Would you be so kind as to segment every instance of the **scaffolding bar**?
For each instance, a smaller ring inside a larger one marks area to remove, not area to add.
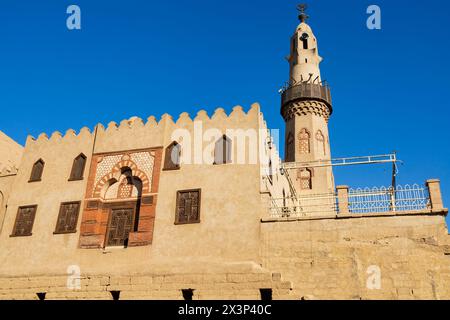
[[[309,168],[320,167],[341,166],[356,165],[371,164],[384,163],[395,163],[399,161],[396,157],[395,153],[391,154],[379,155],[367,156],[353,157],[343,158],[339,158],[328,160],[322,160],[307,162],[286,162],[282,163],[282,167],[284,170],[295,169]]]

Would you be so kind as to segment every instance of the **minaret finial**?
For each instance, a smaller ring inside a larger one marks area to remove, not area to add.
[[[307,22],[306,21],[309,17],[305,12],[307,8],[307,4],[299,4],[297,7],[297,9],[300,13],[298,17],[301,22],[303,23]]]

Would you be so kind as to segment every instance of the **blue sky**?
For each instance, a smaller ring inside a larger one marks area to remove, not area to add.
[[[279,113],[280,101],[278,90],[288,78],[288,65],[284,58],[289,52],[289,39],[298,22],[295,1],[269,1],[265,0],[227,1],[200,0],[178,1],[124,1],[84,0],[0,1],[0,129],[23,145],[28,134],[36,136],[42,132],[65,131],[69,128],[93,127],[97,123],[117,122],[135,115],[145,118],[152,114],[158,117],[167,112],[176,118],[184,110],[195,116],[198,110],[205,109],[211,114],[219,105],[229,112],[236,104],[248,109],[252,102],[259,102],[270,127],[280,129],[283,137],[284,123]],[[400,184],[422,183],[429,178],[440,178],[446,206],[450,203],[450,150],[448,125],[449,115],[450,62],[448,56],[449,47],[447,22],[450,5],[448,1],[429,0],[425,3],[405,0],[387,1],[340,1],[310,0],[309,6],[310,23],[318,39],[320,53],[324,60],[321,66],[322,77],[331,83],[334,111],[329,124],[333,157],[389,153],[395,149],[403,162],[398,178]],[[391,168],[384,165],[379,166],[336,168],[335,175],[337,184],[347,184],[353,187],[389,185]],[[66,27],[66,8],[71,4],[79,5],[82,12],[82,31],[69,31]],[[382,12],[382,30],[367,30],[366,25],[366,8],[371,4],[380,5]]]

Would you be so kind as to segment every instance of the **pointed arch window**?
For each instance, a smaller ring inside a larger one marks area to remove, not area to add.
[[[324,136],[320,129],[318,130],[316,134],[316,140],[318,141],[320,153],[321,151],[323,155],[326,155],[326,149]]]
[[[164,170],[176,170],[180,169],[181,149],[181,145],[174,141],[167,147],[165,151]]]
[[[294,137],[292,133],[290,131],[289,133],[286,140],[286,161],[293,161],[294,159],[294,149],[295,151],[294,144]]]
[[[83,180],[85,167],[87,158],[84,154],[80,154],[74,159],[72,168],[71,173],[68,181],[72,181]]]
[[[219,164],[226,164],[231,163],[231,158],[232,142],[230,138],[229,138],[225,135],[224,135],[216,142],[215,147],[214,160],[214,164],[218,165]]]
[[[310,152],[310,134],[307,129],[303,128],[299,133],[298,135],[299,143],[299,148],[300,154],[309,154]]]
[[[300,179],[300,188],[303,190],[311,190],[312,188],[312,173],[311,169],[301,169],[298,174],[298,178]]]
[[[291,50],[291,57],[292,65],[294,66],[298,64],[298,50],[297,52],[298,44],[298,40],[296,36],[294,36],[292,37]]]
[[[308,41],[309,35],[307,33],[303,33],[300,38],[301,42],[302,40],[303,49],[308,49]]]
[[[40,159],[36,162],[35,162],[32,168],[31,174],[30,177],[29,182],[34,182],[41,181],[45,163],[42,159]]]
[[[270,158],[269,163],[268,172],[269,182],[270,182],[272,186],[273,184],[273,168],[272,161]]]

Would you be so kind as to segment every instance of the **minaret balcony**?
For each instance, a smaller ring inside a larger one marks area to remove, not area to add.
[[[303,100],[318,100],[325,103],[330,109],[331,114],[332,105],[330,89],[329,85],[324,85],[308,83],[300,83],[289,87],[282,91],[281,102],[282,108],[288,104],[292,102]]]

